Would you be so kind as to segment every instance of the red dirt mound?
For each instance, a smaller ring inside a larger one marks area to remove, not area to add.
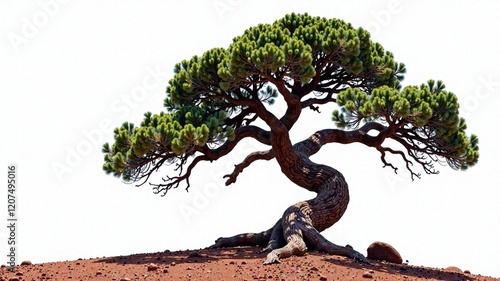
[[[10,268],[3,266],[0,270],[0,281],[57,280],[114,280],[118,281],[137,280],[277,280],[370,280],[446,280],[450,281],[469,280],[482,280],[487,281],[500,279],[442,269],[430,268],[373,261],[371,265],[360,264],[347,258],[311,252],[301,257],[294,256],[282,260],[282,263],[264,266],[265,253],[260,253],[260,248],[252,247],[240,247],[227,249],[207,249],[191,251],[166,252],[91,259],[81,259],[74,261],[58,262],[39,264],[30,264],[14,267],[14,272],[9,271]]]

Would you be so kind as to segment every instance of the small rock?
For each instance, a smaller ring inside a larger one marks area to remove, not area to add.
[[[158,267],[156,264],[152,263],[148,265],[147,268],[148,271],[155,271],[159,268]]]
[[[32,262],[28,260],[24,261],[20,264],[23,266],[32,265]]]
[[[464,273],[467,274],[471,274],[470,270],[464,270]]]
[[[459,268],[455,266],[450,266],[444,269],[447,271],[455,272],[459,273],[463,273],[463,271]]]
[[[102,275],[102,272],[101,271],[97,271],[96,274],[98,276]]]
[[[21,280],[17,277],[13,277],[9,278],[9,281],[19,281]]]
[[[244,265],[248,263],[246,261],[242,261],[241,264]]]
[[[164,269],[163,272],[164,273],[168,273],[169,272],[168,269]]]
[[[173,262],[172,261],[171,266],[175,266],[176,264],[177,263]]]
[[[229,263],[230,265],[234,265],[236,263],[234,261],[230,261]]]
[[[401,256],[395,248],[388,244],[383,242],[374,242],[368,247],[367,252],[367,257],[368,259],[385,261],[397,264],[402,264],[402,260]]]
[[[351,249],[353,249],[353,247],[349,244],[348,244],[344,247]]]
[[[318,268],[314,266],[310,268],[312,269],[310,270],[314,271],[318,271]]]
[[[193,267],[187,267],[186,270],[193,270]]]
[[[365,271],[362,275],[363,278],[369,278],[369,279],[373,278],[372,272],[371,274],[369,271]]]
[[[127,277],[124,277],[119,280],[121,281],[131,281],[131,279]]]
[[[320,276],[319,280],[322,281],[327,281],[328,280],[327,277],[323,276]]]

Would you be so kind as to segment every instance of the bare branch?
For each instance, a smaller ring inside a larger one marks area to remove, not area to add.
[[[321,113],[318,106],[315,106],[311,104],[309,107],[311,110],[316,112]]]
[[[401,144],[406,150],[408,155],[414,159],[416,163],[421,165],[426,174],[438,174],[439,172],[434,169],[433,162],[440,162],[438,157],[442,157],[441,152],[436,150],[435,146],[431,145],[433,141],[432,138],[428,139],[413,137],[405,133],[404,138],[396,135],[391,136],[391,138]]]
[[[171,177],[167,176],[167,178],[162,178],[165,183],[158,184],[154,184],[150,183],[153,187],[153,191],[156,195],[161,193],[161,196],[165,196],[168,191],[173,188],[177,188],[181,182],[186,181],[186,190],[187,192],[190,186],[189,179],[193,168],[201,161],[206,161],[211,159],[203,155],[197,157],[191,162],[187,168],[186,172],[182,175],[182,167],[180,170],[179,176]]]
[[[272,149],[271,150],[254,152],[250,154],[239,164],[235,165],[235,168],[231,174],[224,175],[223,179],[224,178],[228,178],[228,179],[225,184],[227,186],[231,184],[236,182],[237,177],[243,170],[243,169],[247,167],[255,161],[258,160],[270,160],[274,158],[274,155]]]
[[[386,162],[388,161],[384,158],[386,157],[386,152],[391,152],[389,153],[400,155],[403,160],[405,161],[407,170],[409,171],[411,175],[411,179],[414,180],[414,177],[421,178],[421,174],[413,172],[411,166],[413,166],[413,162],[409,160],[406,156],[404,152],[397,150],[393,150],[393,149],[380,146],[377,147],[377,149],[381,154],[381,159],[384,164],[384,168],[388,166],[392,168],[397,175],[397,173],[398,167],[395,167],[392,163]]]

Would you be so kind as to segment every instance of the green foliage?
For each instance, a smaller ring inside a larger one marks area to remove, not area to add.
[[[417,152],[429,155],[435,155],[445,158],[453,169],[466,169],[477,163],[479,157],[477,136],[472,135],[468,138],[465,132],[467,126],[464,119],[459,116],[459,104],[456,95],[445,90],[445,85],[440,81],[431,80],[426,84],[419,86],[408,86],[400,91],[387,86],[378,87],[368,94],[357,88],[350,88],[340,93],[337,97],[337,102],[341,109],[333,112],[332,119],[338,127],[350,129],[356,128],[365,122],[376,121],[388,125],[389,129],[394,131],[394,138],[401,138]]]
[[[333,113],[333,119],[340,128],[353,129],[366,122],[380,122],[392,130],[391,138],[402,141],[405,146],[416,151],[412,156],[419,160],[421,154],[434,155],[445,158],[452,167],[464,169],[475,164],[478,158],[477,136],[465,136],[466,122],[458,116],[458,101],[453,93],[445,91],[444,83],[431,81],[426,85],[400,88],[406,69],[404,64],[396,62],[392,53],[386,50],[378,43],[371,41],[369,32],[338,19],[331,19],[292,13],[270,24],[262,24],[246,29],[242,35],[235,37],[227,48],[214,48],[175,65],[174,75],[166,87],[167,96],[164,101],[166,113],[155,114],[147,113],[139,128],[128,122],[115,129],[115,144],[102,146],[105,157],[104,170],[129,182],[149,176],[152,170],[157,170],[164,163],[177,163],[177,168],[181,173],[188,157],[203,154],[237,139],[236,132],[255,121],[272,120],[270,112],[265,112],[265,105],[272,105],[281,94],[286,102],[294,101],[294,105],[316,109],[315,105],[336,102],[341,108]],[[300,108],[296,107],[286,113],[294,116],[276,116],[286,121],[289,128],[295,124]],[[172,180],[166,189],[176,185],[187,178],[180,176]],[[235,148],[228,144],[227,150]],[[202,160],[213,160],[207,156]],[[250,135],[247,130],[245,137]]]
[[[381,45],[371,41],[369,33],[361,28],[354,29],[351,24],[338,19],[330,19],[310,16],[306,14],[291,14],[271,24],[260,24],[245,31],[241,36],[236,37],[227,49],[217,48],[209,50],[200,57],[195,56],[189,60],[185,60],[175,66],[174,71],[175,75],[169,82],[165,104],[169,108],[173,106],[196,105],[202,102],[214,105],[218,108],[238,108],[237,104],[229,102],[226,98],[266,100],[266,96],[253,95],[247,90],[256,85],[263,86],[274,79],[291,80],[305,84],[310,83],[317,73],[328,67],[330,71],[345,71],[344,75],[363,82],[366,87],[385,85],[398,87],[405,71],[404,64],[398,64],[394,59],[392,53],[385,51]]]
[[[218,142],[231,141],[235,137],[233,127],[225,125],[226,113],[221,110],[211,114],[201,107],[184,107],[175,112],[168,114],[164,113],[156,114],[146,113],[140,127],[136,127],[132,124],[127,122],[114,130],[115,143],[111,146],[107,143],[103,145],[103,150],[105,162],[103,168],[105,172],[122,178],[126,181],[133,180],[141,166],[163,157],[170,157],[172,161],[177,157],[181,157],[192,154],[199,148],[209,144],[217,145]]]

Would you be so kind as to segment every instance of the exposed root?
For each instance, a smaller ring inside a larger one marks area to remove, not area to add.
[[[272,230],[271,235],[266,247],[261,251],[264,252],[270,252],[274,250],[284,246],[286,243],[286,241],[283,235],[283,230],[282,221],[281,219],[273,226]]]
[[[270,229],[259,233],[249,233],[241,234],[226,238],[219,238],[210,248],[245,246],[267,246],[261,251],[269,253],[263,264],[281,263],[281,259],[295,255],[300,256],[305,254],[308,250],[308,246],[313,250],[330,254],[348,257],[363,263],[370,264],[369,260],[360,253],[351,248],[337,245],[329,241],[316,230],[311,223],[308,212],[304,210],[308,202],[301,202],[288,208],[281,219]]]
[[[270,231],[269,230],[259,233],[248,233],[240,234],[230,237],[225,237],[227,238],[222,237],[218,238],[213,245],[212,245],[207,248],[223,248],[227,247],[248,246],[259,246],[263,247],[267,245],[270,237]]]
[[[276,249],[272,251],[268,254],[266,259],[264,262],[265,265],[280,262],[280,258],[285,258],[289,257],[293,255],[297,255],[299,256],[303,255],[307,252],[307,248],[305,243],[300,232],[292,235],[288,239],[288,243],[284,247]]]
[[[315,250],[326,253],[336,255],[348,257],[352,258],[352,259],[363,263],[370,264],[369,260],[365,256],[353,249],[349,247],[340,246],[333,243],[328,240],[315,229],[311,226],[307,226],[307,230],[303,231],[306,241],[310,244],[316,246]]]

